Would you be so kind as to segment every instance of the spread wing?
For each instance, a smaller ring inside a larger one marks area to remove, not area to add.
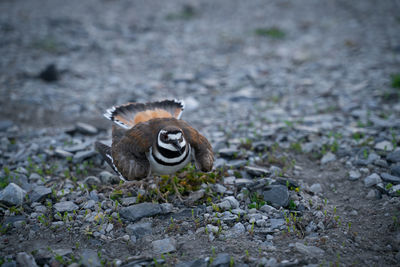
[[[113,131],[113,135],[114,137],[111,152],[114,164],[123,177],[129,180],[141,179],[147,177],[150,172],[150,165],[146,155],[150,148],[154,139],[154,131],[150,130],[150,126],[149,123],[142,123],[121,134],[120,130]]]
[[[204,172],[208,172],[212,170],[214,160],[214,156],[211,144],[209,143],[207,139],[196,130],[189,125],[183,121],[179,121],[181,128],[184,132],[185,137],[191,146],[194,150],[195,164],[196,168]]]

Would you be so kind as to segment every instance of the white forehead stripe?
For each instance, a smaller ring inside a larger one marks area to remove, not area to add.
[[[178,140],[182,137],[182,133],[178,133],[176,134],[168,134],[168,139],[171,140]]]

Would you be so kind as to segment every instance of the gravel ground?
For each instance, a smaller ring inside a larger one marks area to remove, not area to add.
[[[394,266],[400,264],[400,148],[400,1],[394,1],[163,1],[54,1],[1,1],[0,6],[0,166],[0,260],[1,266],[150,266]],[[174,177],[150,177],[142,183],[123,183],[102,160],[92,145],[96,140],[110,140],[110,124],[101,115],[110,106],[131,101],[146,102],[166,98],[184,99],[187,107],[182,117],[211,140],[216,156],[215,169],[209,174],[198,173],[190,165]]]

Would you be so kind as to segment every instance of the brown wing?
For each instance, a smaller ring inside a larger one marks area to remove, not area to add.
[[[141,179],[147,177],[150,171],[150,165],[146,156],[146,152],[149,151],[151,145],[154,138],[154,132],[151,128],[149,123],[141,123],[126,132],[121,136],[118,135],[122,132],[115,132],[117,138],[113,142],[111,151],[114,165],[126,180],[130,180]]]
[[[184,133],[186,139],[191,146],[194,150],[196,168],[204,172],[208,172],[212,170],[214,160],[214,156],[211,144],[210,144],[206,138],[184,121],[179,121],[180,126]]]

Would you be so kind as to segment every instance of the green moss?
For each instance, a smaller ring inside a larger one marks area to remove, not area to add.
[[[400,73],[398,73],[391,76],[391,84],[393,88],[399,88],[400,90]]]
[[[280,29],[276,27],[263,27],[259,28],[256,28],[254,31],[255,35],[260,36],[268,37],[277,39],[281,39],[285,37],[285,33]]]

